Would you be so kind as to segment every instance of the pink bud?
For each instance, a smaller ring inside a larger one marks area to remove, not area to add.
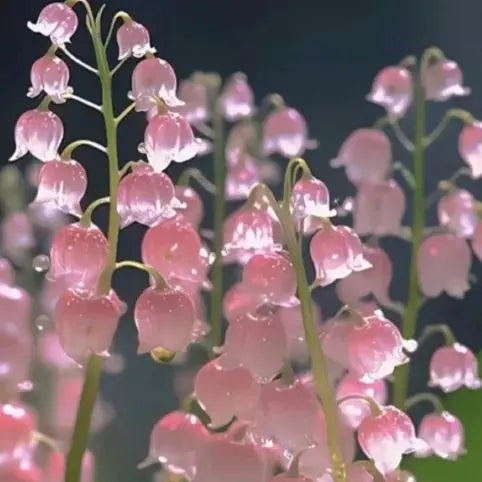
[[[9,458],[14,457],[19,459],[28,454],[32,443],[32,435],[37,426],[37,418],[35,413],[26,406],[13,402],[14,403],[0,405],[0,459],[2,462]]]
[[[233,201],[247,199],[251,191],[256,185],[260,183],[260,177],[258,167],[252,157],[248,154],[244,154],[236,167],[229,169],[226,178],[226,200]]]
[[[415,429],[412,422],[408,416],[400,410],[392,406],[387,406],[380,409],[379,413],[373,413],[369,415],[362,421],[358,431],[358,441],[363,451],[369,459],[373,460],[375,466],[380,473],[385,475],[393,471],[399,466],[403,454],[412,453],[424,445],[424,443],[415,437]]]
[[[9,260],[5,258],[0,258],[0,284],[4,284],[5,285],[10,286],[13,284],[14,278],[14,271],[12,266]]]
[[[213,360],[201,368],[197,374],[194,383],[194,394],[201,407],[206,411],[210,418],[212,427],[219,427],[225,425],[230,422],[233,417],[237,417],[242,418],[250,413],[255,407],[259,397],[260,392],[260,388],[248,370],[241,367],[230,369],[223,368],[219,362],[221,360]]]
[[[29,152],[35,157],[44,162],[58,158],[58,150],[63,138],[64,130],[61,119],[54,113],[48,110],[41,110],[35,109],[28,111],[21,115],[17,121],[15,128],[15,136],[16,150],[9,160],[14,161],[24,156]]]
[[[476,121],[471,124],[464,126],[459,135],[458,142],[458,148],[459,154],[464,161],[469,165],[471,172],[472,178],[479,178],[482,174],[482,122]]]
[[[447,411],[440,413],[432,413],[425,416],[420,423],[419,432],[419,437],[427,443],[426,449],[416,453],[416,456],[424,457],[433,454],[445,459],[451,460],[455,460],[466,452],[464,445],[464,429],[459,419]]]
[[[119,51],[118,60],[122,60],[128,57],[133,56],[137,58],[141,58],[149,53],[153,55],[156,51],[154,47],[153,49],[150,44],[150,36],[148,30],[141,24],[131,20],[127,20],[117,31],[117,40]]]
[[[462,189],[458,189],[447,194],[440,199],[438,206],[438,219],[441,226],[445,227],[455,235],[462,238],[469,238],[474,234],[475,228],[478,222],[478,217],[476,209],[476,201],[470,192]]]
[[[144,236],[142,244],[142,257],[144,262],[158,270],[165,279],[169,279],[173,277],[193,281],[199,280],[199,272],[201,268],[202,261],[200,255],[201,247],[201,241],[196,229],[179,215],[176,218],[165,220],[148,230]]]
[[[28,22],[27,25],[30,30],[50,38],[53,44],[59,46],[69,43],[71,38],[77,30],[78,24],[78,19],[76,14],[70,6],[60,2],[56,2],[48,5],[40,12],[37,23]]]
[[[346,397],[359,396],[366,396],[371,398],[381,405],[386,403],[388,397],[386,381],[382,380],[377,380],[367,383],[361,382],[358,378],[351,374],[346,374],[339,383],[336,390],[336,396],[337,400],[341,400]],[[345,401],[340,404],[340,411],[348,425],[356,430],[365,417],[371,413],[366,402],[362,399],[353,398]]]
[[[295,296],[297,288],[297,280],[293,265],[287,255],[275,253],[255,254],[245,266],[243,272],[243,285],[254,294],[260,297],[263,302],[277,305],[290,306],[299,304],[299,300]]]
[[[254,111],[254,95],[245,75],[241,73],[238,73],[233,75],[224,87],[221,97],[221,104],[224,116],[228,121],[232,122],[244,117],[250,116]]]
[[[226,143],[225,154],[229,169],[230,168],[235,168],[239,166],[254,143],[256,136],[256,132],[254,126],[251,122],[240,122],[233,126],[229,132]]]
[[[472,238],[472,248],[475,254],[479,260],[482,260],[482,222],[480,222],[476,225]]]
[[[389,115],[395,117],[402,117],[411,103],[412,99],[412,78],[411,74],[405,67],[397,66],[389,66],[381,70],[376,76],[372,85],[371,91],[367,96],[367,100],[384,107]]]
[[[90,298],[86,298],[71,290],[67,290],[57,303],[54,315],[55,326],[61,344],[67,355],[79,363],[84,363],[89,355],[94,354],[106,356],[113,339],[122,312],[119,305],[115,294],[112,290],[109,294]]]
[[[181,163],[193,158],[197,154],[198,148],[198,144],[194,137],[193,131],[187,120],[180,115],[172,112],[164,114],[158,114],[151,118],[145,131],[145,141],[143,147],[150,163],[156,172],[161,172],[165,170],[172,161]]]
[[[50,256],[51,267],[48,276],[52,278],[62,277],[67,287],[74,289],[82,293],[95,293],[101,275],[107,262],[108,242],[101,230],[95,225],[91,223],[88,228],[79,223],[75,223],[66,226],[56,233],[52,241]]]
[[[14,212],[2,220],[1,227],[1,237],[3,253],[11,259],[15,261],[21,261],[35,245],[35,239],[32,224],[28,216],[25,212]]]
[[[423,241],[419,249],[417,261],[418,276],[421,290],[427,297],[437,297],[444,291],[449,295],[458,298],[463,298],[465,293],[470,288],[469,283],[469,275],[471,263],[471,253],[468,245],[466,241],[451,234],[439,234],[430,236]]]
[[[464,386],[471,389],[478,389],[482,387],[482,381],[478,375],[478,363],[474,354],[465,346],[459,343],[455,343],[450,346],[444,346],[436,350],[433,354],[430,363],[430,377],[429,386],[435,387],[439,387],[446,393],[452,392]]]
[[[132,75],[132,88],[127,97],[136,102],[136,111],[148,111],[157,105],[157,99],[160,98],[166,103],[168,107],[174,107],[183,104],[176,96],[177,81],[176,75],[170,64],[166,61],[155,57],[151,57],[143,60],[138,63],[135,68]]]
[[[372,128],[360,128],[352,132],[344,142],[339,150],[337,158],[331,161],[332,167],[338,167],[345,166],[348,179],[355,184],[366,182],[371,183],[377,183],[385,180],[389,172],[392,156],[392,150],[390,140],[386,134],[380,130]]]
[[[23,460],[12,460],[0,465],[0,480],[11,482],[43,482],[42,475],[39,469],[29,460],[21,459]]]
[[[470,94],[470,88],[463,86],[463,75],[461,69],[455,61],[444,59],[439,59],[428,65],[422,73],[422,82],[424,86],[426,98],[435,101],[445,101],[454,96],[465,96]]]
[[[45,55],[37,60],[32,66],[30,76],[32,85],[27,94],[28,97],[33,98],[37,97],[42,91],[51,98],[54,103],[64,103],[66,94],[72,93],[73,89],[68,86],[70,75],[69,69],[66,63],[61,59],[55,56]]]
[[[355,200],[354,219],[354,230],[360,235],[366,235],[371,234],[377,236],[397,235],[400,232],[402,219],[405,211],[405,194],[395,180],[392,179],[375,183],[363,182],[358,185],[358,192]]]
[[[81,211],[80,202],[86,191],[87,187],[87,176],[85,170],[79,162],[72,160],[61,160],[49,162],[43,165],[39,173],[39,182],[38,191],[34,203],[46,203],[63,211],[77,216],[81,216]]]
[[[202,220],[204,213],[203,203],[198,193],[192,188],[187,186],[175,185],[175,194],[176,198],[182,206],[176,209],[177,212],[182,215],[183,218],[194,227],[198,228]]]
[[[223,302],[223,313],[228,322],[230,322],[238,317],[247,313],[254,313],[260,304],[260,297],[241,282],[238,282],[231,286],[224,295]]]
[[[348,361],[350,372],[364,383],[382,379],[394,372],[394,368],[409,361],[403,350],[413,352],[417,347],[415,340],[404,340],[396,326],[382,315],[378,314],[364,319],[360,322],[353,325],[348,334],[347,346],[348,352]]]
[[[316,277],[322,286],[327,286],[337,279],[343,278],[347,276],[353,271],[360,271],[369,268],[371,265],[363,258],[363,250],[361,242],[357,235],[348,226],[325,226],[322,230],[318,231],[312,239],[310,243],[310,253],[316,272]]]
[[[173,217],[175,214],[173,207],[177,205],[174,193],[174,185],[170,179],[165,173],[159,172],[154,172],[151,166],[146,163],[142,163],[133,167],[131,173],[122,178],[118,188],[117,207],[121,222],[122,227],[126,227],[134,222],[151,226],[163,219]]]
[[[263,150],[265,154],[269,155],[273,153],[278,153],[288,158],[302,155],[306,148],[308,131],[305,119],[296,109],[285,107],[274,111],[267,116],[263,123]]]
[[[51,451],[48,456],[45,469],[43,474],[46,482],[63,482],[65,474],[65,455],[61,452]],[[82,460],[81,478],[79,482],[94,482],[94,459],[91,452],[87,451]]]
[[[210,115],[208,108],[208,95],[206,86],[201,83],[194,80],[184,80],[180,82],[178,93],[178,96],[185,105],[181,105],[173,109],[176,113],[177,112],[183,116],[192,124],[206,121]]]
[[[145,462],[141,463],[140,467],[146,466],[157,460],[166,465],[166,467],[172,474],[185,476],[191,479],[196,472],[196,461],[197,455],[208,442],[210,438],[210,434],[199,419],[195,415],[178,411],[173,411],[164,416],[157,422],[152,431],[150,439],[149,454]]]

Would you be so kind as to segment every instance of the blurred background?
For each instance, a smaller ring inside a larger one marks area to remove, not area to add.
[[[319,148],[306,156],[314,173],[328,184],[335,203],[354,193],[342,170],[332,170],[329,165],[343,140],[354,128],[371,125],[384,112],[364,100],[377,70],[410,54],[420,55],[425,48],[434,45],[441,47],[449,58],[456,60],[464,71],[465,83],[474,91],[470,97],[441,105],[430,105],[428,124],[434,126],[447,108],[456,105],[469,110],[477,117],[482,117],[482,60],[481,43],[482,3],[478,0],[408,0],[401,2],[375,0],[317,1],[272,0],[235,2],[212,0],[108,0],[104,19],[123,9],[149,28],[153,45],[157,47],[159,56],[169,61],[181,79],[198,70],[219,72],[224,78],[237,71],[245,72],[259,102],[266,94],[278,92],[307,118],[312,138],[319,140]],[[178,406],[172,388],[172,368],[155,364],[149,357],[135,357],[136,339],[130,311],[122,321],[115,345],[127,361],[122,375],[103,377],[102,395],[115,409],[115,418],[93,442],[101,467],[101,482],[144,482],[151,479],[151,471],[137,471],[136,466],[146,455],[150,430],[161,414]],[[47,2],[43,0],[4,0],[0,8],[2,27],[0,31],[0,107],[0,159],[3,166],[13,151],[13,128],[18,115],[37,104],[26,97],[31,63],[45,52],[48,40],[29,31],[25,22],[36,19],[39,11]],[[443,297],[422,312],[422,322],[448,322],[461,342],[474,349],[482,347],[482,285],[477,281],[463,302]],[[448,178],[462,163],[457,154],[456,141],[460,127],[455,120],[443,137],[427,153],[427,190],[432,192],[440,178]],[[80,137],[102,141],[103,125],[94,112],[72,102],[53,108],[64,120],[67,142]],[[105,159],[92,150],[79,148],[75,157],[85,165],[89,175],[88,200],[105,194],[107,187],[107,167]],[[138,158],[137,148],[146,122],[143,115],[132,115],[121,129],[120,154],[123,162]],[[399,269],[393,283],[393,296],[401,300],[405,297],[407,247],[402,241],[387,244]],[[116,276],[115,282],[119,295],[131,305],[146,282],[141,273],[123,272]],[[77,94],[99,102],[99,88],[93,75],[71,66],[71,82]],[[138,259],[143,230],[139,227],[131,227],[121,234],[120,258]],[[476,470],[476,466],[462,462],[456,473],[447,463],[428,470],[420,482],[452,480],[454,475]],[[127,95],[133,63],[128,62],[116,78],[115,99],[118,111],[128,104]],[[74,37],[71,50],[81,58],[92,61],[92,50],[87,34],[83,30]],[[318,295],[326,318],[337,309],[332,290]],[[421,387],[426,379],[426,368],[414,370],[414,384]],[[480,199],[482,195],[482,182],[462,181]],[[195,161],[207,174],[211,174],[210,157]],[[464,404],[466,397],[473,406],[481,406],[480,397],[460,395]],[[475,426],[477,421],[468,404],[462,410]],[[411,159],[401,150],[397,150],[395,159],[408,163]],[[105,213],[100,209],[96,220],[105,226]],[[482,277],[480,263],[474,262],[475,277]],[[412,125],[409,116],[404,126],[409,133]],[[93,0],[93,8],[98,9],[102,2]],[[209,208],[204,223],[210,227]]]

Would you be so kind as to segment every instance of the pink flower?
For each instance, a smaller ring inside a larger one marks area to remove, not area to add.
[[[172,112],[164,114],[158,114],[151,118],[145,131],[145,141],[141,150],[145,150],[147,157],[155,172],[161,172],[165,170],[172,161],[181,163],[193,158],[198,153],[198,143],[194,137],[192,129],[187,120],[180,115]]]
[[[77,216],[81,216],[81,211],[80,202],[86,192],[87,186],[87,176],[85,170],[79,162],[72,160],[61,160],[49,162],[43,165],[39,173],[39,182],[38,191],[34,203],[48,203],[50,207],[55,207],[63,211]]]
[[[65,352],[60,343],[59,336],[56,331],[48,331],[40,334],[37,341],[37,347],[38,357],[47,367],[56,369],[60,372],[66,372],[71,371],[77,367],[73,361]]]
[[[50,269],[48,274],[49,278],[63,278],[66,286],[82,293],[95,293],[101,275],[107,262],[108,242],[101,230],[95,225],[91,223],[87,228],[78,222],[63,227],[53,238],[50,253]]]
[[[94,354],[108,357],[108,352],[114,336],[120,317],[123,313],[116,294],[112,291],[107,295],[103,295],[87,298],[69,289],[61,297],[56,306],[54,314],[55,327],[59,337],[60,343],[68,356],[81,364],[85,362],[89,355]]]
[[[26,212],[14,212],[4,218],[1,224],[1,238],[3,253],[11,259],[15,261],[22,261],[28,253],[35,245],[35,241],[33,227],[31,221]]]
[[[455,61],[447,59],[440,59],[428,65],[422,73],[422,79],[427,99],[435,101],[445,101],[455,96],[465,96],[470,94],[470,88],[463,86],[463,75],[461,69]]]
[[[389,172],[392,156],[392,149],[390,140],[386,134],[380,130],[372,128],[360,128],[352,132],[343,143],[336,158],[331,161],[332,167],[345,167],[347,177],[352,183],[357,184],[365,182],[370,183],[375,183],[384,181],[387,177]]]
[[[230,322],[238,317],[247,313],[254,313],[260,304],[260,297],[241,282],[237,282],[230,287],[226,292],[223,299],[223,314],[227,321]]]
[[[249,122],[241,122],[232,127],[227,137],[225,150],[225,154],[229,169],[234,169],[244,162],[245,157],[249,150],[254,144],[256,137],[256,132],[253,124]]]
[[[44,162],[53,160],[58,157],[58,150],[63,138],[64,130],[62,122],[56,114],[48,110],[41,110],[35,109],[28,111],[21,115],[16,124],[15,129],[15,136],[16,150],[9,160],[14,161],[24,156],[29,152],[35,157]]]
[[[73,92],[72,88],[68,86],[70,75],[69,69],[66,63],[61,59],[55,56],[45,55],[37,60],[32,66],[30,76],[32,85],[26,95],[31,98],[36,98],[43,90],[47,96],[49,96],[54,103],[64,103],[66,95]]]
[[[177,112],[187,119],[190,123],[194,125],[199,122],[204,122],[209,119],[210,115],[208,107],[208,93],[205,85],[193,79],[181,81],[179,86],[178,95],[180,99],[185,104],[175,107],[173,110]]]
[[[157,99],[160,98],[170,107],[182,105],[182,102],[177,98],[176,94],[177,82],[176,75],[170,64],[166,61],[155,57],[151,57],[143,60],[136,65],[132,75],[132,88],[127,97],[136,102],[136,111],[148,111],[157,105]]]
[[[63,482],[65,474],[65,455],[61,452],[51,451],[48,456],[45,469],[43,473],[45,480],[49,482]],[[81,477],[80,482],[94,482],[94,459],[91,452],[87,451],[83,457],[82,462]]]
[[[258,167],[255,162],[255,161],[249,154],[245,153],[239,161],[238,165],[228,170],[226,180],[226,199],[232,201],[247,199],[251,191],[261,180]]]
[[[194,395],[200,405],[210,417],[210,425],[214,428],[223,426],[230,422],[233,417],[243,418],[250,415],[258,401],[260,393],[260,387],[248,370],[242,367],[224,368],[221,362],[222,358],[207,363],[199,370],[194,380]]]
[[[476,209],[476,201],[470,192],[462,189],[458,189],[448,193],[440,199],[438,206],[438,219],[441,226],[445,227],[455,235],[462,238],[470,238],[474,233],[478,221],[478,217]]]
[[[416,456],[424,457],[433,454],[445,459],[451,460],[455,460],[461,455],[465,454],[464,441],[464,429],[459,419],[447,411],[440,413],[432,413],[425,416],[420,423],[419,432],[419,437],[426,442],[427,446],[425,450],[417,451]]]
[[[402,117],[411,103],[412,99],[412,78],[411,74],[405,67],[399,66],[388,66],[381,70],[376,76],[372,85],[371,91],[367,96],[367,100],[384,107],[389,115],[395,117]]]
[[[175,209],[188,223],[190,223],[193,227],[198,228],[202,220],[204,213],[204,209],[202,200],[197,192],[190,186],[175,185],[175,194],[176,198],[179,202],[180,206]]]
[[[0,258],[0,284],[4,284],[5,285],[10,286],[13,284],[14,278],[14,273],[13,268],[9,260],[5,258]]]
[[[450,346],[444,346],[436,350],[433,354],[430,363],[430,377],[429,386],[435,387],[439,387],[446,393],[452,392],[464,386],[471,389],[480,389],[482,386],[482,381],[478,375],[478,363],[474,354],[466,346],[456,343]]]
[[[21,288],[9,286],[5,284],[0,284],[0,310],[2,323],[6,325],[14,325],[23,330],[28,331],[30,330],[30,324],[32,316],[32,299],[28,292]]]
[[[121,226],[126,227],[134,222],[151,226],[163,219],[170,218],[175,216],[174,208],[179,204],[175,197],[174,186],[171,180],[165,173],[159,172],[154,172],[152,168],[149,164],[142,162],[132,168],[132,172],[123,177],[119,184],[117,200],[117,207],[119,215],[121,219]]]
[[[0,480],[4,480],[10,482],[42,482],[42,476],[41,472],[33,462],[27,459],[23,459],[21,460],[12,460],[0,465]]]
[[[482,122],[476,121],[471,124],[464,126],[459,135],[458,142],[458,150],[461,157],[469,166],[471,170],[471,174],[473,178],[479,178],[482,174]]]
[[[241,73],[238,73],[233,75],[224,87],[221,96],[221,105],[224,117],[231,122],[235,121],[241,118],[250,116],[254,111],[254,95],[245,75]]]
[[[143,291],[136,302],[134,315],[139,337],[138,354],[147,353],[158,348],[162,348],[171,352],[177,353],[184,352],[190,342],[191,334],[195,321],[195,310],[192,300],[186,293],[179,289],[174,290],[169,288],[160,289],[149,287]]]
[[[355,199],[354,220],[354,230],[360,235],[366,235],[371,234],[378,236],[396,235],[400,232],[402,219],[405,211],[405,195],[403,191],[395,180],[391,179],[374,183],[363,182],[358,185],[357,195]]]
[[[482,260],[482,222],[480,222],[476,225],[472,238],[472,248],[475,254],[479,260]]]
[[[394,471],[399,465],[402,459],[402,455],[412,453],[424,446],[423,442],[416,438],[413,423],[407,415],[393,406],[387,406],[379,409],[379,413],[373,413],[369,415],[362,421],[358,430],[358,441],[363,451],[369,459],[373,460],[375,466],[380,473],[384,475]]]
[[[156,49],[151,47],[150,42],[150,38],[148,30],[141,24],[131,20],[127,20],[117,31],[117,41],[119,50],[118,61],[128,57],[133,56],[137,58],[141,58],[149,53],[153,55],[156,51]]]
[[[306,148],[308,132],[306,122],[302,115],[294,108],[283,107],[274,111],[267,116],[263,123],[263,141],[262,139],[263,152],[268,155],[278,153],[288,158],[302,155]]]
[[[469,275],[471,263],[471,253],[468,245],[466,241],[451,234],[440,234],[430,236],[423,241],[419,249],[417,257],[417,262],[418,276],[421,290],[427,297],[437,297],[444,291],[449,295],[458,298],[463,298],[465,293],[470,288],[469,283]]]
[[[69,43],[71,38],[77,30],[78,24],[78,19],[76,14],[73,9],[64,3],[59,2],[55,2],[47,5],[40,13],[36,24],[28,21],[27,25],[30,30],[50,38],[53,44],[59,46]]]

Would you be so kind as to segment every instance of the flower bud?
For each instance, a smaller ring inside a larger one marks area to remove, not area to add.
[[[231,122],[235,121],[241,118],[250,116],[254,111],[254,95],[250,87],[244,74],[239,73],[232,76],[230,80],[225,85],[221,95],[221,105],[224,117]]]
[[[37,97],[42,91],[55,103],[65,103],[65,96],[73,92],[72,88],[68,86],[70,75],[69,69],[66,63],[58,57],[49,55],[45,55],[37,60],[32,66],[30,76],[32,84],[27,94],[28,97],[33,98]]]
[[[119,51],[118,60],[122,60],[128,57],[132,56],[136,58],[141,58],[149,53],[153,54],[156,52],[155,48],[152,48],[150,44],[150,36],[148,30],[143,25],[132,20],[127,20],[117,31],[116,35]]]
[[[458,150],[461,157],[469,166],[473,178],[479,178],[482,174],[482,122],[476,121],[471,124],[464,126],[459,135],[458,142]]]
[[[438,206],[438,218],[440,225],[444,227],[457,236],[461,238],[470,238],[474,233],[478,220],[476,208],[476,201],[470,192],[462,189],[458,189],[443,196],[440,200]]]
[[[194,80],[184,80],[180,82],[178,93],[179,98],[185,104],[175,107],[173,110],[177,112],[187,119],[192,125],[200,122],[204,122],[209,119],[210,115],[208,108],[208,94],[206,86],[201,83]]]
[[[469,95],[471,90],[463,85],[463,75],[461,69],[455,61],[447,59],[439,59],[428,65],[424,70],[421,75],[426,97],[428,100],[439,101],[446,101],[452,97]]]
[[[176,212],[182,216],[184,220],[191,224],[194,228],[198,228],[201,223],[204,213],[204,209],[202,200],[197,192],[190,186],[175,185],[175,194],[176,198],[179,202],[180,206],[176,208]]]

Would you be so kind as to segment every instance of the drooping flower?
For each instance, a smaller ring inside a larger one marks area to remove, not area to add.
[[[478,121],[474,121],[473,123],[464,126],[459,135],[458,142],[458,148],[459,154],[464,161],[469,165],[471,172],[472,178],[479,178],[482,174],[482,122]]]
[[[205,122],[211,116],[208,107],[208,96],[207,87],[193,78],[193,79],[182,80],[179,86],[178,95],[180,99],[185,104],[174,108],[174,110],[186,118],[191,124],[195,125],[200,122]]]
[[[254,313],[260,304],[260,297],[242,283],[239,282],[232,285],[226,292],[223,299],[223,314],[227,321],[230,322],[238,317],[247,313]]]
[[[168,62],[160,58],[152,57],[143,60],[136,65],[132,75],[132,89],[127,96],[135,102],[137,111],[148,111],[157,105],[157,99],[162,99],[168,107],[182,106],[182,102],[176,97],[177,80],[175,72]]]
[[[465,293],[470,288],[469,283],[469,274],[472,258],[470,250],[466,241],[452,234],[437,234],[429,237],[424,240],[421,245],[417,257],[417,263],[418,277],[421,290],[427,297],[438,297],[444,290],[448,295],[458,298],[463,298]]]
[[[149,53],[154,54],[157,50],[150,45],[150,37],[149,32],[146,27],[139,23],[132,20],[126,20],[118,30],[116,35],[119,51],[118,60],[122,60],[128,57],[132,56],[136,58],[141,58]]]
[[[420,438],[426,442],[427,447],[418,452],[414,455],[421,457],[425,457],[434,454],[442,458],[450,460],[455,460],[466,452],[464,445],[465,438],[463,425],[457,417],[446,411],[439,413],[431,413],[427,415],[422,419],[418,432]]]
[[[175,195],[180,204],[176,211],[183,216],[182,217],[194,227],[198,228],[202,220],[204,213],[204,209],[202,200],[198,193],[191,187],[189,186],[175,185]]]
[[[58,150],[63,138],[64,130],[61,119],[54,113],[48,110],[33,109],[28,111],[21,115],[17,121],[15,128],[15,138],[16,150],[9,160],[14,161],[24,156],[29,152],[35,157],[44,162],[55,160],[58,156]]]
[[[46,481],[51,482],[61,482],[64,480],[65,472],[65,456],[62,452],[56,451],[51,451],[48,456],[43,474]],[[81,477],[80,482],[94,482],[94,458],[91,452],[87,451],[84,455],[82,461]]]
[[[288,158],[302,155],[306,148],[308,132],[307,124],[300,112],[293,108],[286,107],[275,110],[267,116],[263,123],[263,141],[262,139],[263,152],[268,155],[278,153]]]
[[[198,153],[198,143],[195,138],[191,127],[187,120],[180,115],[172,112],[162,114],[158,114],[151,118],[145,131],[145,140],[141,150],[145,150],[147,157],[155,172],[161,172],[165,170],[172,161],[181,163],[193,158]]]
[[[433,354],[430,363],[430,378],[429,385],[433,387],[439,387],[446,393],[452,392],[464,386],[471,389],[480,389],[482,386],[482,381],[478,375],[478,364],[477,359],[473,353],[465,346],[459,343],[455,343],[450,346],[444,346],[436,350]]]
[[[429,64],[421,73],[422,81],[427,99],[435,101],[445,101],[455,96],[465,96],[469,94],[471,89],[463,85],[463,74],[459,66],[455,61],[447,59],[440,59]]]
[[[234,169],[240,165],[254,143],[256,138],[256,132],[253,123],[248,121],[243,122],[239,122],[232,127],[227,137],[225,150],[225,154],[229,169]]]
[[[28,97],[33,98],[37,97],[42,91],[55,103],[64,103],[66,95],[73,92],[72,88],[68,86],[70,75],[69,69],[66,63],[58,57],[51,55],[45,55],[37,60],[32,66],[30,75],[31,83],[32,84],[27,94]]]
[[[412,76],[407,68],[400,66],[388,66],[381,70],[376,76],[373,82],[371,91],[367,96],[367,100],[384,107],[389,115],[395,117],[402,117],[412,101],[412,93],[413,85]]]
[[[46,6],[40,13],[36,23],[28,22],[27,25],[30,30],[50,38],[53,44],[62,47],[65,43],[69,43],[71,38],[77,30],[78,24],[78,17],[72,8],[66,4],[61,2],[54,2]]]
[[[221,105],[224,117],[229,121],[232,122],[242,118],[250,116],[254,111],[254,95],[245,75],[241,73],[238,73],[233,75],[224,87],[221,96]]]
[[[81,211],[80,202],[86,192],[87,186],[87,176],[85,170],[81,164],[74,160],[55,160],[44,164],[40,170],[39,175],[39,184],[37,194],[34,203],[47,203],[51,206],[59,209],[64,212],[79,216],[81,215]]]
[[[35,245],[34,233],[32,223],[26,212],[19,211],[6,216],[1,223],[1,242],[4,255],[15,261],[21,261]]]
[[[457,236],[463,238],[470,238],[474,233],[478,220],[476,208],[476,202],[473,196],[470,192],[463,189],[458,189],[443,196],[440,200],[438,206],[438,218],[440,225],[445,227],[451,232]]]
[[[249,154],[244,153],[236,166],[228,170],[226,178],[226,199],[232,201],[248,199],[250,192],[261,180],[258,167],[254,159]]]

